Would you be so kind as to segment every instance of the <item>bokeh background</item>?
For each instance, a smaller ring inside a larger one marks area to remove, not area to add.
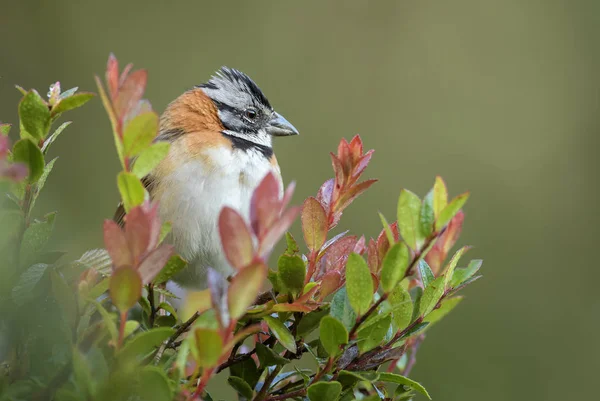
[[[360,133],[368,147],[377,150],[367,174],[381,181],[350,207],[340,227],[373,237],[380,229],[377,210],[392,218],[400,189],[405,186],[423,196],[437,174],[444,176],[453,195],[471,190],[461,244],[475,244],[468,257],[484,259],[484,278],[466,290],[467,300],[427,336],[412,376],[426,385],[435,400],[584,400],[597,398],[596,377],[600,370],[598,270],[597,266],[599,141],[600,2],[564,0],[344,1],[249,2],[165,1],[2,1],[0,11],[0,118],[17,123],[18,84],[45,92],[50,83],[59,79],[63,86],[95,91],[94,74],[103,73],[109,51],[150,71],[147,96],[159,111],[184,90],[205,80],[223,64],[245,71],[258,82],[276,108],[301,130],[301,136],[278,140],[275,147],[286,181],[297,180],[296,204],[313,193],[332,174],[328,155],[341,138]],[[118,197],[115,180],[118,165],[108,122],[98,98],[70,115],[73,122],[50,152],[60,157],[37,207],[37,213],[58,209],[56,248],[68,250],[71,258],[101,244],[101,221],[112,216]]]

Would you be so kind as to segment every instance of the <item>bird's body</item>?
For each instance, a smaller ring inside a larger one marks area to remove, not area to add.
[[[158,140],[170,141],[171,145],[168,156],[144,179],[152,199],[159,202],[159,213],[162,220],[172,222],[172,231],[167,240],[172,242],[180,255],[189,262],[189,266],[175,277],[174,281],[185,288],[200,289],[206,286],[205,276],[209,266],[228,276],[232,270],[223,253],[217,225],[219,213],[224,206],[232,207],[247,219],[252,192],[269,171],[281,180],[280,170],[272,148],[272,136],[290,135],[298,133],[286,120],[274,111],[256,84],[240,71],[224,68],[207,83],[186,92],[171,103],[162,115]]]

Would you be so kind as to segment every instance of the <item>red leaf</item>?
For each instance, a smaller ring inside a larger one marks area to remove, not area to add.
[[[372,156],[374,152],[374,150],[369,150],[364,156],[360,157],[354,167],[353,177],[358,178],[364,171],[368,165]]]
[[[318,307],[317,303],[313,305],[308,305],[297,302],[292,303],[280,303],[273,306],[272,311],[275,312],[302,312],[306,313],[310,312]]]
[[[429,265],[434,273],[439,272],[443,263],[447,256],[450,249],[454,246],[458,239],[462,230],[462,226],[464,219],[464,213],[461,209],[453,218],[448,225],[445,232],[440,236],[438,240],[432,248],[427,254],[425,258],[426,261]]]
[[[227,259],[232,266],[239,269],[247,265],[252,261],[254,254],[254,247],[252,238],[249,230],[242,216],[236,211],[229,207],[224,207],[219,216],[218,226],[223,250]]]
[[[127,215],[125,221],[125,236],[134,261],[133,264],[137,265],[147,252],[153,248],[150,247],[151,239],[151,224],[141,206],[139,206],[131,209],[131,210]]]
[[[330,271],[325,275],[321,281],[321,283],[319,295],[319,299],[323,299],[334,292],[341,287],[342,283],[342,274],[338,271]]]
[[[372,179],[360,183],[352,187],[347,191],[346,190],[340,199],[338,209],[343,210],[351,204],[353,200],[365,191],[373,184],[378,181],[376,179]]]
[[[119,84],[118,66],[118,62],[115,56],[111,52],[107,63],[106,74],[105,76],[109,93],[112,102],[115,102],[117,95]]]
[[[285,191],[283,197],[281,201],[281,208],[280,213],[282,213],[286,209],[290,202],[295,189],[296,185],[294,181],[292,181],[288,186]]]
[[[325,242],[328,229],[328,226],[326,213],[322,206],[315,197],[310,197],[305,200],[302,209],[301,219],[303,232],[306,244],[310,251],[318,251]]]
[[[318,192],[316,197],[326,211],[330,210],[330,206],[332,198],[335,183],[333,179],[329,179],[323,183]]]
[[[127,64],[123,70],[120,75],[118,84],[120,88],[122,86],[129,74],[134,64],[130,63],[128,64]]]
[[[118,94],[116,99],[114,102],[115,106],[115,110],[118,120],[122,122],[128,115],[129,111],[133,109],[140,101],[144,93],[147,81],[147,70],[137,70],[130,74],[119,88]]]
[[[377,239],[378,259],[382,261],[390,246],[390,244],[385,233],[385,230],[382,230],[379,235]],[[399,231],[397,222],[394,222],[389,226],[392,233],[396,242],[399,241]]]
[[[280,184],[274,174],[269,172],[263,179],[254,191],[251,201],[250,210],[250,218],[251,226],[256,236],[261,238],[266,231],[277,218],[281,209],[280,205],[281,189]]]
[[[267,276],[268,267],[261,262],[250,265],[244,268],[233,278],[228,290],[228,302],[231,319],[236,320],[243,316],[248,308],[255,300]]]
[[[143,260],[138,269],[144,285],[152,281],[163,268],[174,251],[173,245],[164,244],[154,250]]]
[[[346,174],[344,168],[343,162],[337,156],[332,153],[330,153],[332,161],[332,164],[335,175],[335,182],[336,186],[334,188],[334,194],[336,188],[339,192],[339,188],[344,186],[346,182]]]
[[[320,258],[319,261],[317,273],[314,279],[317,280],[324,276],[331,271],[339,271],[346,262],[348,256],[354,249],[358,239],[354,236],[349,236],[341,239],[329,247],[327,249]]]
[[[342,138],[339,143],[337,152],[337,156],[342,163],[342,164],[346,164],[346,163],[350,157],[351,154],[349,144],[345,138]]]
[[[359,135],[357,133],[352,139],[349,145],[350,151],[352,156],[352,160],[354,161],[358,160],[361,156],[363,151],[363,144],[361,139]]]
[[[367,260],[370,272],[375,274],[379,273],[380,268],[380,264],[378,254],[377,246],[375,240],[371,238],[368,245]]]
[[[363,234],[358,240],[354,248],[353,252],[358,254],[363,255],[366,249],[365,242],[365,238]]]
[[[289,209],[274,223],[264,236],[260,242],[259,249],[259,255],[264,258],[266,258],[273,248],[293,223],[301,209],[298,205]]]
[[[114,267],[117,268],[126,265],[132,265],[133,259],[126,240],[125,234],[117,224],[117,223],[111,220],[105,220],[103,230],[105,246],[111,258]]]

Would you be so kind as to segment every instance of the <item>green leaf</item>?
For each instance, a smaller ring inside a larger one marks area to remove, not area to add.
[[[423,259],[419,259],[418,266],[419,272],[423,285],[424,288],[427,288],[430,283],[435,280],[435,277],[430,267],[427,262]]]
[[[23,163],[29,168],[28,183],[36,183],[42,174],[45,166],[43,154],[36,144],[26,137],[16,142],[13,147],[13,161]]]
[[[138,155],[142,151],[149,147],[157,135],[159,122],[158,115],[153,112],[147,112],[138,115],[131,120],[129,122],[125,127],[123,137],[123,147],[125,154],[130,157]]]
[[[424,238],[421,231],[420,222],[421,201],[418,196],[410,191],[403,189],[401,192],[398,202],[398,208],[397,212],[399,232],[406,243],[411,249],[416,250],[423,244]]]
[[[270,316],[265,316],[264,319],[275,336],[283,346],[288,350],[293,353],[297,352],[296,344],[293,336],[286,326],[277,319]]]
[[[356,321],[357,316],[350,304],[350,303],[345,285],[335,294],[332,300],[330,314],[338,320],[343,323],[343,324],[347,330],[351,330]]]
[[[182,270],[187,266],[187,262],[178,255],[172,255],[163,268],[154,279],[154,284],[161,284],[166,282]]]
[[[145,366],[140,373],[140,378],[138,394],[142,400],[171,401],[173,397],[169,381],[163,370],[157,367],[151,366]]]
[[[443,300],[439,308],[434,310],[430,313],[427,316],[424,320],[424,322],[428,322],[430,327],[434,323],[435,323],[441,319],[449,313],[462,301],[463,297],[461,296],[456,296],[451,298],[447,298]]]
[[[340,354],[342,350],[341,346],[348,344],[348,333],[343,324],[332,316],[326,316],[321,320],[319,329],[320,339],[323,347],[332,358]]]
[[[464,205],[468,199],[469,193],[467,192],[460,195],[455,198],[441,211],[439,216],[436,221],[435,226],[437,232],[441,231],[452,219]]]
[[[19,114],[20,122],[26,133],[30,135],[37,140],[43,139],[47,134],[50,126],[51,118],[48,106],[38,93],[32,90],[28,92],[22,99],[19,104]],[[25,137],[22,131],[21,138]]]
[[[390,227],[390,226],[385,217],[381,212],[379,212],[379,216],[385,233],[388,240],[389,244],[393,244],[395,243],[395,239]]]
[[[300,252],[299,249],[297,242],[290,232],[286,232],[285,239],[286,237],[286,249],[285,254],[289,256],[292,256]]]
[[[419,383],[406,377],[397,374],[389,373],[381,373],[378,380],[391,383],[401,384],[409,387],[420,393],[426,397],[431,400],[431,398],[426,389]]]
[[[472,260],[466,268],[455,269],[454,273],[453,273],[450,285],[453,289],[457,287],[475,275],[480,269],[483,262],[482,260]]]
[[[445,288],[444,285],[444,277],[440,276],[429,284],[429,285],[424,291],[420,301],[419,312],[421,316],[426,316],[433,310],[444,293]]]
[[[145,197],[145,189],[143,185],[140,181],[134,174],[123,171],[118,174],[118,186],[126,212],[129,212],[133,207],[143,204]]]
[[[306,244],[309,250],[314,251],[320,250],[325,242],[328,229],[328,225],[326,213],[323,207],[317,199],[313,197],[309,197],[305,201],[302,207],[301,218],[303,232]]]
[[[71,123],[71,121],[68,121],[63,123],[45,140],[41,150],[44,155],[45,155],[50,147],[66,127],[68,127]]]
[[[77,301],[74,292],[60,275],[57,271],[52,271],[50,275],[52,287],[52,291],[55,299],[61,310],[64,321],[70,328],[74,328],[77,318]]]
[[[56,157],[46,164],[40,177],[34,190],[33,197],[30,208],[30,210],[33,210],[38,197],[44,186],[48,177],[51,172],[56,161],[58,157]]]
[[[374,319],[373,323],[360,329],[357,333],[358,342],[358,346],[361,352],[362,353],[372,349],[380,344],[388,332],[392,319],[391,315],[383,315],[380,319]]]
[[[93,299],[88,300],[95,305],[97,310],[100,314],[105,327],[109,333],[111,337],[111,341],[116,344],[118,337],[118,333],[117,331],[115,315],[107,311],[100,303]]]
[[[434,213],[435,219],[438,219],[443,209],[447,206],[448,202],[448,194],[446,184],[440,176],[437,176],[435,180],[434,185],[432,190],[433,194],[433,203]]]
[[[239,377],[244,381],[249,384],[251,388],[255,388],[256,385],[261,375],[262,371],[258,369],[253,359],[249,358],[239,363],[237,363],[231,366],[230,369],[231,376]]]
[[[349,300],[352,307],[357,315],[361,316],[368,310],[371,304],[373,295],[373,283],[370,271],[364,259],[359,255],[355,253],[351,253],[348,258],[346,266],[346,287]]]
[[[124,333],[124,338],[128,337],[132,334],[140,327],[140,323],[138,321],[131,320],[127,321],[126,321]],[[145,298],[140,298],[143,299]]]
[[[36,298],[36,294],[33,290],[42,279],[49,265],[40,263],[31,266],[20,275],[15,285],[12,289],[12,299],[17,306],[21,306],[30,301]]]
[[[161,227],[159,239],[159,243],[162,243],[170,232],[171,232],[172,228],[172,223],[168,221],[166,222],[164,222]]]
[[[24,233],[19,254],[19,258],[21,266],[27,266],[31,261],[35,259],[36,255],[42,251],[47,244],[54,227],[54,223],[56,212],[54,212],[44,216],[44,220],[39,221],[37,220],[31,223]]]
[[[170,147],[170,143],[162,141],[155,143],[143,150],[135,161],[132,171],[137,177],[141,179],[151,172],[168,154]]]
[[[300,321],[297,327],[297,338],[301,338],[311,333],[315,328],[319,326],[321,319],[329,314],[329,308],[322,308],[324,309],[314,311],[304,315]]]
[[[280,365],[285,365],[291,361],[281,356],[270,348],[266,346],[259,342],[256,342],[256,353],[263,369],[269,366]]]
[[[397,285],[387,298],[392,310],[392,318],[395,328],[394,332],[402,330],[408,326],[411,321],[413,310],[413,304],[409,293],[402,285]]]
[[[453,256],[444,271],[445,283],[446,288],[449,288],[452,279],[458,262],[464,253],[471,248],[468,246],[464,246],[457,251]]]
[[[319,382],[311,385],[308,389],[307,394],[310,401],[333,401],[337,400],[341,393],[342,387],[340,383],[336,381],[332,381],[328,382]]]
[[[75,346],[72,353],[72,368],[74,380],[77,386],[83,394],[85,399],[91,396],[93,379],[89,363],[83,354]]]
[[[423,238],[428,238],[433,232],[435,220],[434,205],[434,194],[433,189],[427,193],[427,194],[424,198],[422,204],[420,218],[420,225],[421,231]]]
[[[249,400],[253,398],[254,393],[250,385],[240,378],[235,376],[230,376],[227,380],[228,384],[239,394],[243,397]]]
[[[398,242],[391,247],[386,254],[383,260],[381,274],[380,278],[381,282],[381,286],[384,292],[388,293],[393,290],[404,277],[409,264],[410,254],[408,248],[404,242]]]
[[[8,136],[10,129],[12,125],[10,124],[4,123],[0,123],[0,135]]]
[[[216,365],[223,351],[223,340],[216,330],[204,328],[198,328],[193,331],[195,342],[192,348],[192,353],[200,367],[210,368]]]
[[[109,289],[111,299],[113,303],[121,313],[125,313],[136,304],[142,293],[142,280],[138,272],[132,266],[123,266],[114,271],[110,278]]]
[[[64,112],[80,107],[86,103],[96,95],[92,93],[81,92],[61,99],[57,105],[52,108],[52,116],[55,116]]]
[[[300,256],[288,256],[284,254],[278,259],[278,272],[280,281],[288,292],[295,296],[301,292],[304,286],[304,282],[306,274],[306,267],[304,262]]]
[[[174,329],[167,327],[159,327],[138,334],[134,336],[118,351],[117,356],[120,360],[126,361],[135,359],[140,360],[155,349],[157,347],[161,345],[163,341],[167,339],[175,333]]]

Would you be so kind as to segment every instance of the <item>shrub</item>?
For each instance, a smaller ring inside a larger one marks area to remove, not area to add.
[[[104,249],[91,250],[74,262],[61,261],[63,254],[45,249],[53,228],[55,212],[37,221],[30,214],[56,160],[45,161],[46,152],[69,123],[51,128],[62,114],[89,101],[93,95],[72,89],[62,93],[58,82],[51,86],[46,100],[34,90],[25,91],[19,104],[20,138],[9,151],[7,123],[0,125],[0,189],[5,194],[1,212],[0,260],[3,268],[0,283],[0,356],[3,361],[0,398],[8,400],[213,400],[205,388],[213,376],[228,369],[228,382],[242,400],[408,400],[418,393],[430,397],[423,386],[409,377],[419,346],[432,326],[457,306],[462,298],[455,293],[478,278],[481,260],[470,261],[466,268],[456,268],[467,247],[463,247],[445,262],[461,231],[468,192],[449,200],[446,185],[439,176],[423,199],[406,189],[400,192],[396,221],[390,224],[380,215],[384,230],[372,240],[345,232],[329,238],[330,231],[339,223],[344,210],[376,180],[361,180],[374,151],[364,151],[361,137],[341,141],[335,154],[331,153],[333,176],[300,206],[288,206],[295,186],[290,184],[281,199],[276,179],[268,174],[253,193],[249,222],[227,206],[220,212],[219,227],[224,254],[237,272],[227,279],[209,268],[207,289],[194,298],[194,314],[183,322],[170,302],[174,296],[165,289],[165,282],[187,265],[164,240],[170,229],[168,222],[159,222],[156,203],[150,202],[141,179],[167,154],[170,144],[156,141],[159,117],[143,97],[147,76],[144,70],[131,71],[130,64],[120,74],[117,61],[112,55],[107,66],[105,87],[96,77],[100,97],[111,121],[117,153],[123,169],[116,179],[126,213],[124,228],[107,219],[104,224]],[[277,242],[285,236],[287,247],[277,261],[277,269],[269,268],[267,260]],[[303,245],[286,232],[299,214],[302,226]]]

